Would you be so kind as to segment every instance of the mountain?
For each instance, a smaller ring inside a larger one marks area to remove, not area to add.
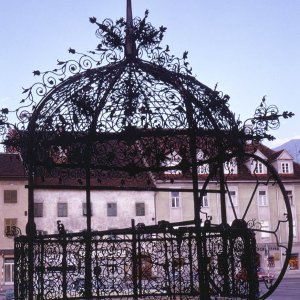
[[[274,150],[276,151],[284,149],[292,156],[293,156],[295,162],[300,163],[300,139],[293,139],[273,149]]]

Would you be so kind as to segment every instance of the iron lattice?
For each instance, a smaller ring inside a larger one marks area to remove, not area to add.
[[[132,19],[131,1],[127,1],[127,19],[120,18],[115,23],[108,19],[99,24],[95,17],[89,20],[98,26],[96,34],[100,39],[97,49],[83,55],[70,47],[69,52],[80,58],[67,61],[58,61],[58,67],[52,71],[42,72],[35,69],[34,74],[42,79],[23,92],[25,96],[21,107],[14,111],[19,123],[12,125],[8,122],[9,109],[3,108],[0,115],[0,128],[7,151],[20,151],[28,174],[29,207],[26,235],[15,239],[16,266],[15,271],[15,285],[16,299],[36,299],[145,298],[171,298],[190,299],[195,298],[208,299],[218,294],[249,299],[257,299],[258,284],[255,269],[255,232],[257,228],[248,228],[245,217],[235,223],[236,227],[227,225],[225,197],[228,189],[226,181],[230,176],[233,158],[244,162],[249,143],[254,144],[265,138],[273,138],[266,132],[279,126],[279,117],[287,118],[293,116],[290,112],[279,113],[275,106],[267,106],[264,98],[252,118],[243,123],[235,118],[228,105],[229,96],[206,86],[193,78],[186,51],[180,59],[171,54],[168,46],[162,48],[161,43],[166,28],[162,26],[157,30],[147,21],[148,11],[143,19],[138,18]],[[174,182],[179,179],[189,180],[192,184],[191,192],[194,200],[194,220],[184,225],[194,225],[173,230],[173,225],[135,228],[102,232],[91,230],[91,190],[98,189],[160,190],[156,182]],[[77,234],[66,234],[60,224],[61,235],[37,236],[34,218],[34,192],[36,188],[50,188],[78,188],[86,190],[87,220],[85,231]],[[210,225],[210,215],[202,219],[202,198],[212,180],[219,186],[222,221],[220,225]],[[284,274],[291,249],[292,233],[292,219],[290,207],[283,185],[271,166],[267,165],[273,178],[282,191],[286,210],[285,220],[280,219],[277,224],[288,222],[289,234],[285,245],[277,244],[286,249],[286,260],[278,282],[264,294],[269,295],[276,287]],[[209,165],[210,174],[203,178],[199,178],[198,170]],[[228,175],[224,174],[223,164],[228,164]],[[278,237],[278,228],[270,233]],[[149,271],[144,265],[151,266],[151,276]],[[253,156],[253,163],[261,159]],[[200,179],[205,185],[199,189]],[[256,185],[261,184],[259,177]]]
[[[196,299],[200,295],[206,299],[210,296],[225,295],[244,299],[249,297],[250,291],[258,293],[258,283],[256,277],[256,270],[252,268],[256,245],[252,230],[245,228],[216,228],[207,222],[204,227],[199,228],[191,227],[181,227],[174,229],[170,223],[162,222],[157,226],[149,227],[138,225],[127,229],[79,234],[69,234],[62,232],[56,235],[37,237],[33,243],[34,261],[33,295],[34,299],[78,299],[85,298],[85,262],[88,255],[92,256],[92,299],[136,299],[140,298],[153,299],[162,299],[178,297],[182,299]],[[24,236],[16,240],[16,280],[24,284],[23,278],[28,276],[28,254],[29,244],[33,241]],[[28,288],[20,283],[17,287],[17,299],[28,299]],[[241,277],[243,271],[247,272],[247,278]]]

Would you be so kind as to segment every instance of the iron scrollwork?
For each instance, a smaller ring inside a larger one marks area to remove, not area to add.
[[[161,44],[166,28],[162,26],[156,30],[147,20],[148,10],[143,19],[120,19],[115,22],[107,19],[100,24],[94,16],[89,20],[98,27],[96,34],[101,40],[95,51],[83,54],[70,47],[69,53],[79,58],[58,62],[58,67],[51,71],[34,70],[33,74],[41,80],[23,91],[24,97],[19,108],[14,111],[19,122],[15,127],[8,122],[9,109],[3,108],[0,112],[0,130],[8,151],[20,151],[29,174],[31,195],[36,185],[43,187],[54,180],[56,188],[73,187],[85,188],[89,196],[93,187],[159,191],[156,182],[168,182],[173,183],[180,179],[191,181],[195,207],[193,226],[176,226],[165,221],[151,227],[140,225],[118,230],[94,231],[89,226],[84,232],[67,233],[62,223],[58,222],[58,234],[21,236],[16,239],[16,299],[97,299],[153,297],[162,299],[167,296],[175,298],[178,294],[182,300],[197,296],[204,300],[217,295],[257,299],[258,283],[255,270],[256,241],[253,231],[262,232],[252,226],[253,219],[245,226],[228,226],[225,212],[226,195],[229,190],[227,184],[235,169],[243,163],[251,164],[248,159],[260,159],[246,152],[248,140],[254,144],[264,138],[272,138],[265,132],[280,125],[278,119],[291,117],[292,113],[279,114],[275,106],[266,106],[264,98],[253,118],[242,124],[229,109],[229,96],[208,87],[194,78],[185,51],[180,59],[171,54],[169,46],[163,47]],[[218,188],[210,192],[220,194],[222,209],[222,224],[214,224],[203,208],[203,196],[211,183]],[[231,198],[229,203],[235,219],[243,219],[234,225],[244,224],[255,193],[253,192],[243,215],[239,218]],[[272,168],[268,166],[275,175],[262,182],[266,185],[273,180],[284,191],[284,187]],[[284,198],[289,228],[291,228],[291,212],[286,198]],[[259,176],[254,171],[254,189],[261,184]],[[200,180],[204,182],[199,203],[197,194]],[[204,176],[199,175],[199,168],[210,171]],[[87,224],[91,225],[91,213],[87,212]],[[205,215],[206,221],[199,220],[200,213]],[[291,250],[290,231],[287,252]],[[29,220],[29,226],[35,227],[34,219]],[[277,237],[278,228],[269,232]],[[272,286],[265,295],[269,295],[274,290]],[[28,285],[23,281],[29,277]],[[29,199],[33,207],[34,199]],[[281,219],[277,225],[283,225]]]
[[[260,104],[256,109],[253,118],[246,120],[244,124],[244,128],[245,134],[250,136],[252,140],[258,142],[264,139],[272,140],[276,139],[273,136],[267,133],[270,129],[273,130],[278,129],[280,125],[280,117],[285,119],[293,117],[294,113],[286,111],[280,113],[278,107],[274,105],[267,105],[265,97],[264,96]]]
[[[21,235],[22,233],[20,228],[16,226],[11,226],[7,227],[5,232],[5,236],[11,238],[15,238]]]

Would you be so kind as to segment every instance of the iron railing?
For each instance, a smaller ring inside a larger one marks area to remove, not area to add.
[[[86,298],[88,294],[94,299],[132,299],[147,298],[164,299],[169,296],[173,299],[195,299],[201,295],[206,299],[216,296],[238,297],[240,299],[255,299],[258,291],[258,281],[255,268],[256,244],[253,231],[242,226],[238,228],[230,227],[214,226],[207,222],[202,227],[188,226],[174,228],[169,222],[161,222],[156,226],[134,225],[130,228],[97,232],[66,233],[62,230],[58,235],[41,235],[31,239],[27,236],[22,236],[15,239],[15,293],[16,299],[28,299],[29,288],[24,278],[29,278],[29,251],[33,251],[33,299],[79,299]],[[91,268],[86,268],[86,261],[90,261]],[[90,277],[86,275],[88,269],[91,273]],[[91,277],[91,281],[86,280]]]

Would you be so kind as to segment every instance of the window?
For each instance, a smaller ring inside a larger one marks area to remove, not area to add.
[[[269,222],[267,221],[261,221],[261,230],[262,230],[261,234],[261,238],[268,238],[270,237],[270,233],[265,231],[269,231],[270,230],[269,226]]]
[[[4,230],[5,235],[9,235],[13,233],[14,230],[13,229],[14,226],[17,226],[17,219],[15,218],[11,218],[7,219],[4,219]]]
[[[34,203],[34,217],[43,217],[43,203]]]
[[[237,163],[235,158],[231,159],[231,160],[224,163],[224,174],[237,174]]]
[[[293,195],[292,191],[288,190],[290,191],[285,191],[287,192],[287,196],[291,206],[294,206]]]
[[[254,170],[254,173],[259,174],[263,174],[264,173],[263,170],[263,166],[262,162],[256,162],[256,166]]]
[[[136,203],[136,216],[145,216],[145,203]]]
[[[238,202],[237,198],[236,191],[229,191],[228,194],[228,206],[234,205],[232,206],[236,207],[238,206]]]
[[[259,206],[267,206],[267,200],[266,191],[259,191],[258,194],[258,202]]]
[[[68,207],[67,203],[58,203],[57,206],[57,216],[60,217],[67,217],[68,215]]]
[[[87,216],[87,203],[85,202],[83,203],[82,204],[82,212],[83,216]]]
[[[5,258],[4,261],[4,279],[5,283],[8,283],[13,284],[14,280],[14,259],[12,258]]]
[[[297,231],[296,222],[297,221],[293,220],[293,236],[294,238],[297,237]]]
[[[82,214],[83,216],[87,216],[87,203],[85,202],[83,203],[82,204]],[[90,204],[91,206],[91,216],[92,214],[92,204]]]
[[[205,163],[206,164],[202,164],[198,166],[198,174],[208,174],[209,172],[209,164]],[[206,157],[203,151],[201,150],[199,150],[197,154],[197,161],[199,162],[203,162],[203,161]]]
[[[209,174],[209,164],[202,164],[204,165],[200,165],[198,168],[198,174]]]
[[[203,195],[202,199],[200,199],[202,206],[203,207],[209,207],[208,194],[205,192]],[[200,198],[200,194],[199,192],[199,196]]]
[[[113,203],[107,203],[107,216],[117,216],[117,203],[111,202]]]
[[[284,162],[286,163],[281,163],[281,169],[282,173],[290,173],[289,163]]]
[[[175,191],[172,191],[171,194],[171,207],[174,208],[178,208],[180,205],[179,192]]]
[[[163,166],[168,167],[175,167],[181,162],[182,158],[174,151],[173,152],[167,155],[165,161],[163,162]],[[165,174],[180,174],[182,173],[181,170],[175,169],[170,169],[165,171]]]
[[[4,190],[4,203],[17,203],[17,190]]]

